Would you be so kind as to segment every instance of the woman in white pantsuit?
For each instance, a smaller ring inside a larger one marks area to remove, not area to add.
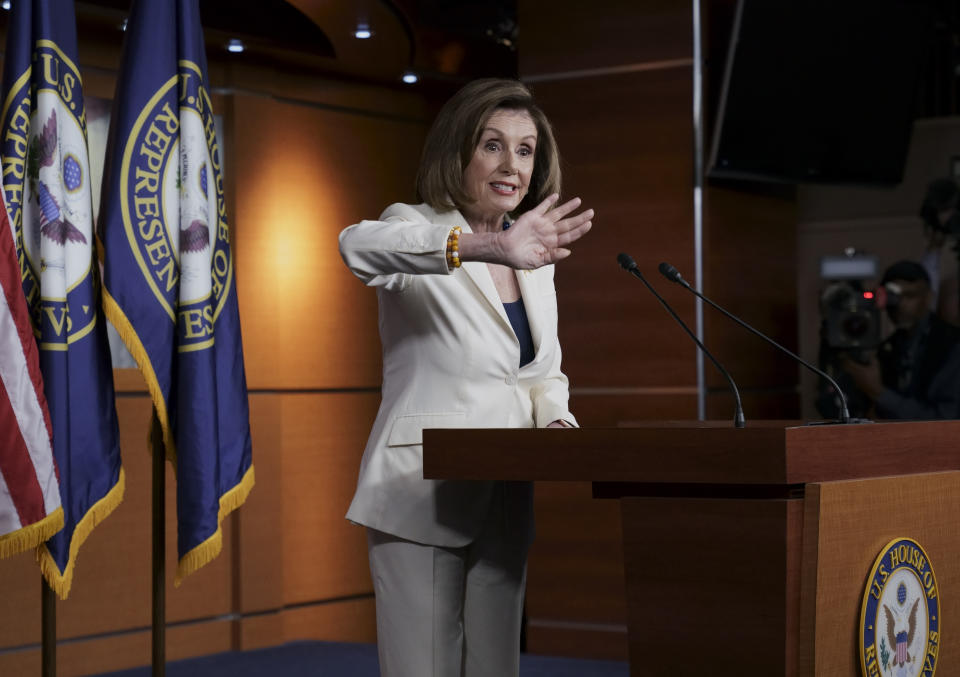
[[[340,254],[355,276],[377,289],[383,360],[382,402],[361,462],[358,484],[347,518],[367,527],[370,564],[375,589],[381,674],[390,677],[507,677],[518,673],[520,623],[528,547],[533,537],[532,488],[528,483],[431,481],[422,479],[422,432],[423,428],[570,427],[577,423],[568,409],[568,382],[561,370],[553,264],[571,254],[567,247],[590,229],[593,210],[578,211],[579,198],[558,205],[560,178],[558,155],[550,125],[524,85],[512,80],[480,80],[465,86],[443,107],[427,138],[416,183],[421,205],[391,204],[377,221],[361,221],[340,234]]]

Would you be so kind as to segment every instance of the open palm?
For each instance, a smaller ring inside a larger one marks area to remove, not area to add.
[[[559,206],[554,206],[560,197],[556,194],[552,194],[535,208],[525,213],[506,231],[500,235],[504,263],[515,269],[535,269],[561,260],[570,255],[569,245],[587,233],[591,229],[594,211],[590,209],[573,214],[581,204],[580,198],[574,198]]]

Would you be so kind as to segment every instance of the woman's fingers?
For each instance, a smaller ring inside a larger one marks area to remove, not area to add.
[[[556,240],[555,247],[564,247],[579,239],[591,229],[592,225],[592,219],[595,213],[593,209],[588,209],[576,215],[558,221],[553,224]],[[575,209],[580,203],[579,199],[574,199],[564,205],[560,208],[555,209],[553,213],[563,208]],[[578,203],[569,208],[569,205],[574,202]],[[568,251],[561,259],[570,254]]]
[[[587,233],[592,228],[592,221],[588,220],[575,227],[562,233],[558,234],[557,244],[561,247],[568,245],[577,240]]]
[[[552,193],[538,205],[532,211],[542,215],[547,213],[550,208],[559,198],[559,193]]]
[[[560,220],[565,216],[580,206],[582,200],[578,197],[576,197],[557,207],[550,211],[549,216],[556,222]]]
[[[557,232],[561,233],[578,228],[584,223],[591,220],[594,215],[594,210],[588,209],[574,216],[559,221],[555,224],[557,228]]]

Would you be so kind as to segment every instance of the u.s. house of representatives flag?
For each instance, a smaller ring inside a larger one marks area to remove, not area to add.
[[[7,557],[37,546],[61,529],[64,522],[51,438],[52,430],[42,384],[37,347],[27,306],[20,283],[20,268],[5,208],[0,208],[0,558]]]
[[[4,196],[15,238],[22,286],[39,344],[40,363],[53,431],[53,449],[59,471],[65,527],[37,551],[45,578],[63,599],[69,594],[78,549],[94,527],[122,501],[124,478],[121,466],[111,366],[100,302],[99,270],[96,263],[83,92],[77,64],[74,7],[70,0],[34,0],[14,3],[8,27],[3,82],[2,139],[0,145]]]
[[[220,520],[244,501],[253,484],[248,408],[237,301],[221,171],[221,158],[207,85],[206,64],[197,0],[136,0],[132,6],[111,125],[99,224],[104,247],[104,303],[108,315],[140,367],[150,391],[168,457],[175,463],[177,482],[178,556],[177,582],[215,557],[221,549]]]

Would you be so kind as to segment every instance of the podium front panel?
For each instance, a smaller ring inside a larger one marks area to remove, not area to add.
[[[922,546],[935,573],[944,628],[937,644],[937,675],[960,674],[960,563],[960,472],[939,473],[808,484],[805,499],[801,596],[800,677],[857,677],[861,674],[858,641],[858,630],[864,591],[875,561],[885,545],[898,538],[910,538]],[[912,659],[922,658],[926,649],[915,642],[910,651]]]

